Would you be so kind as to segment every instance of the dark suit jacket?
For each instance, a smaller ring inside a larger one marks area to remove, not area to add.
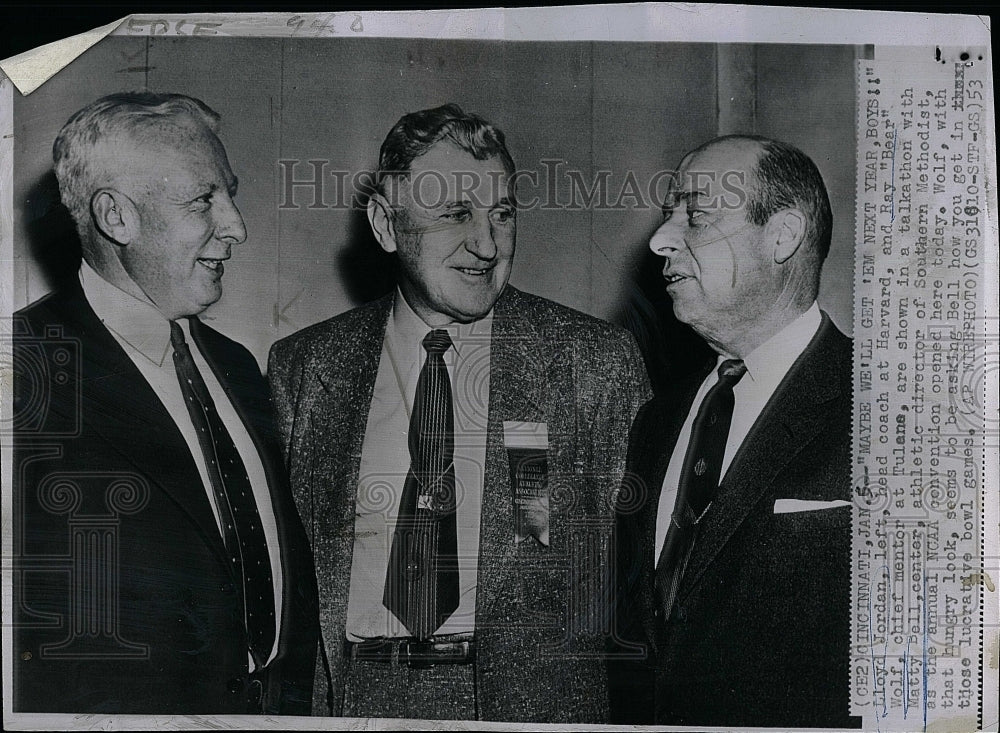
[[[238,597],[239,579],[234,577],[197,468],[183,437],[148,383],[92,310],[78,286],[43,299],[16,314],[14,528],[15,550],[14,706],[17,711],[145,713],[247,713],[248,683],[247,646]],[[265,711],[308,715],[318,629],[315,584],[309,547],[289,492],[274,430],[267,386],[248,350],[192,318],[191,332],[247,427],[265,466],[278,528],[284,586],[279,652],[262,679]]]
[[[495,305],[490,357],[491,376],[476,608],[477,644],[476,677],[479,717],[490,720],[601,721],[607,716],[606,680],[600,656],[608,631],[606,608],[611,589],[607,562],[615,492],[622,476],[628,428],[640,403],[648,398],[648,384],[634,340],[622,329],[508,286]],[[337,715],[342,712],[345,628],[354,538],[355,509],[362,446],[392,298],[388,296],[296,333],[273,346],[268,372],[289,462],[293,493],[313,543],[321,603],[321,629],[332,672],[331,707],[316,712]],[[552,498],[549,548],[530,538],[514,543],[514,511],[508,457],[503,441],[503,421],[546,422],[549,432],[548,467]],[[315,703],[324,699],[326,680],[318,679]]]
[[[824,314],[818,333],[778,387],[733,460],[701,525],[671,616],[662,620],[653,597],[654,537],[658,501],[669,458],[697,390],[711,366],[640,409],[631,434],[625,483],[620,495],[617,527],[618,659],[609,663],[613,720],[678,725],[855,727],[849,714],[850,507],[843,507],[774,515],[775,499],[850,500],[851,382],[852,344]]]

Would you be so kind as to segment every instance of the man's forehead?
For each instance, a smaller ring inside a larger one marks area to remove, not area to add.
[[[497,156],[481,160],[449,141],[441,141],[432,146],[428,151],[413,160],[405,180],[411,195],[417,204],[425,208],[431,208],[450,203],[468,202],[491,206],[509,197],[509,177],[501,159]]]
[[[724,181],[730,182],[741,179],[749,182],[762,149],[755,140],[724,140],[687,154],[679,166],[674,181],[676,190],[682,192],[710,192],[720,187]]]
[[[203,125],[170,126],[151,128],[133,133],[125,133],[111,146],[115,151],[115,157],[129,162],[133,173],[144,172],[158,179],[164,171],[183,170],[194,176],[214,178],[217,174],[227,179],[233,178],[224,147],[216,134]]]

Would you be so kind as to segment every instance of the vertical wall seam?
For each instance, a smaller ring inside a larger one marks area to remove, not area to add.
[[[275,277],[275,299],[273,325],[275,341],[280,337],[280,324],[279,315],[281,308],[281,291],[282,281],[281,277],[282,227],[282,219],[280,210],[275,205],[274,209],[275,223],[275,265],[274,269]],[[279,42],[278,64],[279,68],[279,87],[277,91],[278,100],[277,121],[273,113],[270,121],[272,126],[276,124],[276,129],[278,161],[283,159],[283,113],[285,82],[284,72],[287,38],[282,38]],[[275,192],[280,192],[281,180],[277,179],[279,166],[275,166],[276,185]]]
[[[595,91],[595,41],[591,41],[588,45],[588,49],[590,113],[589,117],[590,135],[590,169],[592,180],[595,173],[595,124],[594,120],[596,96]],[[594,251],[597,246],[595,239],[596,230],[595,212],[591,206],[590,216],[589,271],[589,312],[595,312],[596,294],[597,283],[595,282],[594,263]]]
[[[717,43],[713,45],[714,63],[715,108],[715,128],[717,136],[723,134],[721,127],[722,119],[722,87],[720,69],[722,54],[722,48],[721,44]]]

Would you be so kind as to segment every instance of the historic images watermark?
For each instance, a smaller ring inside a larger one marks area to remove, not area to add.
[[[39,333],[32,332],[25,320],[16,316],[2,323],[5,334],[0,351],[0,367],[12,377],[12,411],[0,421],[0,438],[10,440],[17,434],[15,467],[17,485],[25,486],[23,475],[31,466],[48,465],[50,470],[38,473],[41,479],[18,494],[10,522],[16,542],[13,584],[16,594],[37,583],[64,583],[68,604],[56,614],[19,605],[14,623],[19,630],[62,626],[65,635],[60,640],[40,645],[35,651],[19,650],[18,659],[26,664],[36,655],[42,659],[81,660],[148,658],[149,648],[124,637],[120,622],[120,527],[122,518],[147,509],[151,489],[146,479],[139,473],[95,471],[74,472],[59,469],[66,442],[80,436],[83,421],[80,386],[83,358],[81,340],[65,335],[58,325]],[[29,506],[65,521],[64,553],[27,553],[23,509]],[[57,417],[52,414],[53,404],[71,407]]]
[[[479,173],[472,171],[422,171],[412,175],[407,171],[382,173],[383,178],[401,177],[407,180],[406,194],[419,206],[430,209],[442,206],[449,200],[464,200],[477,209],[487,206],[482,193],[487,192],[492,201],[506,197],[520,210],[534,209],[576,211],[673,209],[688,196],[680,191],[702,191],[707,194],[697,201],[699,208],[709,210],[736,210],[744,207],[751,192],[744,171],[686,171],[683,178],[674,170],[661,170],[647,176],[641,176],[630,170],[621,175],[609,169],[586,172],[569,166],[566,160],[540,159],[538,167],[518,169],[509,173],[494,172],[484,181]],[[347,170],[336,168],[330,160],[311,158],[306,160],[282,159],[277,161],[280,179],[278,209],[364,209],[371,195],[377,191],[388,197],[391,205],[399,204],[400,188],[379,186],[377,172],[372,170]]]

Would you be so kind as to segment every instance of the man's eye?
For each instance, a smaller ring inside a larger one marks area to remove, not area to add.
[[[697,224],[699,219],[702,219],[706,213],[704,211],[693,209],[689,209],[687,213],[689,225],[693,226]]]
[[[194,209],[201,211],[205,210],[210,207],[212,200],[212,194],[209,193],[194,199],[191,205]]]
[[[466,210],[456,210],[445,213],[442,218],[455,222],[463,222],[467,220],[471,214]]]
[[[498,223],[507,223],[514,219],[515,215],[515,211],[512,209],[499,209],[492,212],[492,218]]]
[[[669,222],[672,218],[674,211],[673,207],[665,204],[665,205],[661,207],[663,219],[663,222]]]

